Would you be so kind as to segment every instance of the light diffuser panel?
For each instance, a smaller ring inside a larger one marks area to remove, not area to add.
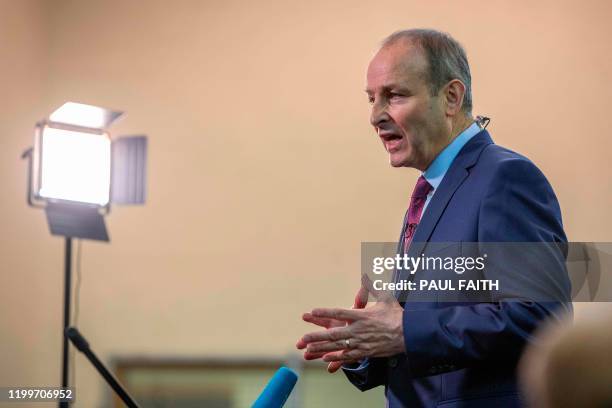
[[[41,135],[41,158],[40,188],[38,195],[45,198],[51,198],[95,204],[105,206],[109,201],[111,166],[111,141],[107,134],[102,135],[54,128],[45,126]]]

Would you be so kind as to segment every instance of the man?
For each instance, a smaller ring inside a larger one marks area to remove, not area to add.
[[[426,252],[432,243],[507,242],[566,243],[559,206],[551,187],[541,172],[526,158],[494,144],[482,123],[472,118],[471,78],[465,51],[450,35],[431,30],[409,30],[396,33],[387,38],[370,63],[367,72],[367,94],[372,105],[370,121],[385,148],[393,167],[412,167],[423,172],[414,190],[402,230],[397,252],[417,256]],[[522,407],[522,398],[517,390],[515,369],[522,350],[536,327],[546,319],[571,309],[569,280],[565,271],[562,251],[557,246],[539,252],[537,263],[527,262],[517,265],[515,257],[486,270],[486,277],[499,279],[503,286],[486,302],[408,301],[404,304],[393,297],[377,294],[378,302],[366,308],[368,293],[367,282],[357,293],[353,309],[315,309],[302,318],[326,329],[304,335],[296,346],[305,350],[305,359],[321,358],[329,363],[328,370],[332,373],[341,367],[351,382],[362,391],[384,384],[388,407]]]

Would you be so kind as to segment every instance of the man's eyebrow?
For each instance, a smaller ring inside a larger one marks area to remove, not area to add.
[[[410,89],[406,86],[402,86],[398,84],[394,83],[390,83],[383,86],[382,89],[383,92],[387,92],[392,89],[406,90],[406,91]],[[373,93],[375,92],[369,89],[367,87],[364,91],[369,95]]]

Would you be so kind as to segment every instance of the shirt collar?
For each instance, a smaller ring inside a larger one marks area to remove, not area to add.
[[[475,122],[463,131],[447,146],[441,151],[425,171],[423,175],[433,188],[433,190],[437,189],[445,175],[455,158],[466,143],[474,136],[481,131],[480,126]]]

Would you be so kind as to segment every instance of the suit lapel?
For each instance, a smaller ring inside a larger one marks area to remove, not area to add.
[[[454,168],[449,170],[431,200],[417,228],[411,245],[409,249],[410,256],[419,256],[424,248],[448,203],[457,189],[468,175],[467,171],[463,168]]]
[[[476,163],[482,151],[485,147],[493,142],[485,129],[474,136],[462,149],[454,160],[446,174],[434,194],[428,205],[416,231],[409,249],[409,256],[419,256],[430,238],[440,218],[453,195],[468,175],[468,169]]]

